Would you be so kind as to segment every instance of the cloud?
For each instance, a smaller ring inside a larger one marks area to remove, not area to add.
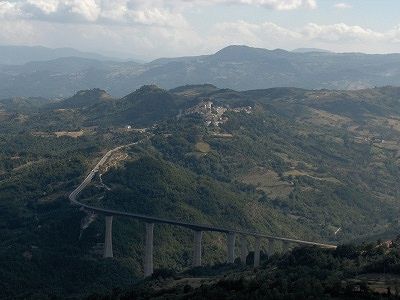
[[[70,24],[80,28],[91,25],[102,25],[102,33],[108,25],[110,31],[123,32],[122,26],[132,27],[129,31],[139,30],[139,34],[148,46],[148,37],[140,34],[142,32],[151,32],[150,36],[157,40],[157,33],[164,38],[168,36],[170,40],[178,40],[182,43],[187,40],[192,45],[199,45],[199,37],[205,34],[196,32],[185,17],[186,11],[196,7],[203,7],[209,5],[239,5],[256,6],[276,10],[291,10],[303,8],[311,9],[316,7],[316,0],[0,0],[0,27],[2,22],[8,21],[7,25],[14,21],[27,21],[33,23],[38,28],[38,21],[49,23],[46,27],[41,23],[40,28],[59,28],[58,24]],[[266,32],[277,35],[280,31],[271,24],[266,23],[262,26]],[[241,30],[247,30],[247,37],[254,28],[246,29],[244,23]],[[50,29],[49,34],[62,35],[64,33],[53,33]],[[176,51],[181,52],[177,47],[170,45]],[[77,37],[71,36],[71,39],[77,41]],[[163,45],[159,45],[163,50],[167,50]],[[282,30],[280,34],[285,34],[286,30]],[[4,43],[8,39],[4,39],[0,41]],[[69,43],[66,39],[62,44]],[[232,25],[226,24],[226,28]],[[240,36],[246,36],[245,32]],[[253,39],[259,39],[256,35]],[[205,49],[205,45],[199,49]],[[86,31],[90,31],[89,26]]]
[[[270,22],[258,23],[250,23],[243,21],[236,21],[238,22],[223,23],[217,24],[215,27],[218,32],[223,35],[243,36],[241,37],[257,40],[270,40],[274,39],[279,40],[301,40],[305,41],[318,40],[327,42],[352,41],[356,40],[360,41],[383,40],[389,37],[389,32],[383,33],[359,26],[353,26],[340,23],[329,25],[321,25],[313,23],[309,23],[301,28],[293,29],[285,28]]]
[[[15,18],[48,21],[48,22],[75,23],[120,24],[127,24],[146,25],[171,27],[182,26],[187,26],[187,23],[179,10],[177,5],[170,5],[179,1],[139,0],[10,0],[6,1],[0,1],[0,16],[11,20]]]
[[[352,5],[351,5],[347,3],[337,3],[333,5],[335,6],[334,7],[338,9],[347,9],[352,8]]]
[[[314,9],[317,5],[315,0],[237,0],[233,2],[236,2],[241,4],[256,5],[263,6],[271,9],[280,10],[292,10],[302,8]]]
[[[316,7],[316,0],[4,0],[0,2],[0,16],[14,18],[17,16],[28,19],[36,19],[57,22],[75,22],[79,21],[96,23],[107,22],[129,23],[130,22],[148,24],[161,24],[165,27],[168,23],[182,25],[183,16],[179,13],[186,8],[195,5],[210,5],[221,4],[261,6],[269,9],[280,10],[292,10],[302,8],[307,8],[311,9]]]
[[[58,10],[60,4],[58,0],[27,0],[26,2],[26,6],[20,5],[21,9],[23,6],[26,11],[29,11],[29,8],[33,9],[37,9],[38,12],[41,12],[47,15],[54,13]]]
[[[224,40],[229,40],[233,44],[240,44],[255,45],[264,41],[275,42],[281,40],[287,40],[300,39],[302,34],[296,32],[277,25],[271,22],[266,22],[259,24],[250,23],[243,21],[238,21],[236,22],[227,22],[218,24],[215,26],[215,30],[216,36],[213,38],[223,37]]]
[[[18,3],[14,3],[6,1],[0,1],[0,17],[5,18],[14,18],[17,16],[21,15],[22,13],[20,9],[17,4]]]
[[[372,41],[383,40],[388,34],[377,32],[370,29],[359,26],[352,26],[341,23],[330,25],[319,25],[314,23],[310,23],[301,30],[302,37],[306,40],[319,40],[328,42],[351,41]]]
[[[162,10],[158,8],[152,8],[144,10],[134,10],[127,13],[127,19],[139,24],[146,25],[153,25],[167,27],[185,27],[188,25],[184,17],[180,14],[174,13],[167,10]]]
[[[40,31],[36,30],[32,24],[23,20],[14,21],[2,20],[0,22],[0,42],[3,44],[27,44],[34,45],[38,43],[38,41],[44,41],[44,40]]]
[[[74,1],[69,1],[68,5],[70,6],[70,12],[73,13],[80,15],[85,19],[89,21],[95,21],[99,18],[101,11],[101,9],[95,0],[72,0]]]
[[[271,49],[276,48],[291,49],[289,48],[308,47],[325,48],[340,52],[352,51],[379,52],[383,51],[382,45],[385,45],[385,51],[389,52],[393,51],[397,51],[400,41],[400,25],[388,31],[381,32],[355,25],[348,25],[343,23],[331,24],[327,25],[323,24],[309,23],[303,26],[294,29],[283,27],[271,22],[255,23],[246,22],[242,21],[220,23],[214,26],[212,35],[207,42],[208,43],[216,46],[216,49],[232,44],[244,44],[252,46]]]
[[[56,22],[58,21],[62,22],[69,21],[77,22],[79,20],[93,22],[99,18],[101,11],[99,4],[94,0],[21,0],[17,1],[3,1],[4,5],[12,6],[14,10],[19,11],[18,16],[23,19],[38,19]],[[11,16],[10,19],[15,17]]]
[[[227,4],[248,5],[259,6],[275,10],[293,10],[302,8],[313,9],[317,7],[316,0],[186,0],[193,3],[214,4]]]
[[[99,23],[75,23],[45,22],[38,20],[0,20],[0,44],[25,45],[41,45],[53,48],[62,47],[69,47],[76,48],[88,51],[104,53],[111,52],[129,53],[132,57],[146,59],[151,59],[162,56],[181,56],[196,52],[203,47],[203,39],[190,27],[167,27],[146,25],[136,26],[129,26],[116,24],[112,25]]]
[[[111,51],[130,52],[135,57],[155,58],[161,56],[174,56],[210,53],[230,44],[243,44],[271,49],[278,48],[288,49],[302,47],[325,48],[336,51],[397,52],[400,44],[400,25],[384,32],[361,26],[342,23],[330,24],[309,23],[298,27],[283,26],[269,21],[263,22],[252,22],[241,20],[215,23],[210,19],[205,22],[206,27],[190,21],[188,11],[198,7],[200,12],[205,14],[213,8],[206,5],[245,5],[276,10],[313,9],[317,4],[317,0],[0,0],[0,44],[40,44],[52,47],[68,46],[91,51]],[[242,7],[234,7],[238,10]]]

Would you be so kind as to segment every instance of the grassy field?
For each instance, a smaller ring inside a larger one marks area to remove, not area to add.
[[[247,184],[251,184],[255,186],[259,190],[263,191],[272,198],[281,197],[286,197],[292,192],[293,188],[292,184],[289,182],[281,180],[279,176],[275,171],[261,168],[254,168],[253,170],[241,177],[240,176],[240,181]]]
[[[195,149],[199,152],[204,153],[208,153],[211,149],[210,145],[208,143],[202,142],[197,142],[195,145]]]
[[[65,136],[75,138],[77,138],[84,135],[84,131],[82,130],[78,131],[74,131],[72,132],[64,131],[54,132],[54,133],[57,137],[61,137]]]

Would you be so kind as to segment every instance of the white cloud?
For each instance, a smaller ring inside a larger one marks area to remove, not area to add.
[[[14,18],[22,13],[17,3],[14,3],[6,1],[0,1],[0,17],[7,18]]]
[[[27,5],[31,5],[32,7],[36,8],[46,15],[53,13],[57,11],[59,6],[59,1],[57,0],[28,0],[26,1]]]
[[[232,44],[241,44],[254,45],[261,44],[265,41],[273,42],[275,43],[281,40],[286,40],[301,39],[301,34],[296,32],[279,26],[271,22],[266,22],[259,24],[250,23],[243,21],[239,21],[237,22],[229,22],[217,24],[215,27],[216,34],[214,38],[217,40],[220,38],[231,41]]]
[[[193,3],[216,4],[231,4],[250,5],[254,5],[276,10],[291,10],[303,8],[312,9],[316,8],[317,5],[316,0],[185,0]],[[175,1],[178,2],[180,1]]]
[[[324,25],[312,23],[307,24],[299,28],[293,29],[282,27],[270,22],[258,23],[250,23],[243,21],[238,21],[234,22],[217,24],[213,30],[213,34],[206,42],[216,46],[215,50],[230,44],[244,44],[252,46],[271,49],[278,48],[288,49],[302,47],[308,47],[325,48],[340,52],[353,51],[378,52],[387,51],[385,52],[397,51],[400,43],[400,26],[388,31],[381,32],[355,25],[348,25],[343,23]],[[384,49],[381,45],[385,45]]]
[[[301,30],[303,38],[307,40],[313,40],[317,39],[323,41],[331,42],[346,41],[373,41],[384,39],[387,35],[387,34],[374,31],[370,29],[359,26],[352,26],[341,23],[330,25],[319,25],[314,23],[310,23]]]
[[[71,1],[66,1],[65,5],[69,6],[70,12],[75,14],[80,15],[86,20],[91,21],[95,21],[99,18],[101,11],[101,9],[95,0],[69,0]]]
[[[75,23],[81,22],[96,23],[105,23],[128,24],[132,23],[146,25],[154,25],[170,27],[187,25],[182,15],[176,5],[170,5],[181,1],[141,0],[9,0],[7,1],[0,1],[0,16],[5,18],[14,19],[18,16],[23,19],[42,20],[52,22],[60,22],[64,23],[68,22]]]
[[[335,6],[334,7],[338,9],[347,9],[352,8],[352,5],[351,5],[347,3],[337,3],[333,5]]]
[[[18,1],[3,1],[3,3],[13,6],[15,10],[18,10],[20,18],[29,19],[40,19],[55,22],[59,21],[61,22],[70,21],[77,22],[77,17],[84,21],[93,22],[97,20],[100,14],[101,10],[97,0],[20,0]],[[9,19],[14,19],[12,15]]]
[[[228,34],[250,38],[256,40],[266,39],[271,40],[273,39],[286,41],[295,40],[302,40],[304,41],[319,40],[327,42],[350,41],[356,40],[361,41],[383,40],[391,35],[389,32],[383,33],[359,26],[352,26],[341,23],[329,25],[319,25],[314,23],[310,23],[298,29],[291,29],[282,27],[270,22],[260,23],[250,23],[243,21],[236,21],[238,22],[222,23],[218,24],[214,27],[224,36]]]
[[[336,51],[352,51],[383,52],[398,51],[400,43],[400,26],[382,32],[360,26],[341,23],[333,24],[323,24],[309,23],[296,28],[281,26],[269,21],[256,23],[242,20],[216,23],[211,20],[205,20],[206,27],[189,21],[187,12],[195,8],[206,15],[207,11],[214,8],[206,5],[232,5],[237,10],[242,8],[234,5],[245,5],[276,10],[313,9],[317,4],[317,0],[0,0],[0,44],[40,44],[52,47],[68,46],[93,51],[112,51],[131,52],[133,56],[149,57],[170,56],[209,53],[231,44],[243,44],[271,49],[276,48],[288,49],[302,47],[326,48]]]
[[[185,19],[181,14],[173,13],[167,10],[162,10],[158,8],[152,8],[148,9],[138,10],[133,10],[126,13],[128,22],[130,19],[132,22],[144,25],[153,25],[167,27],[185,27],[188,25]]]
[[[18,21],[0,20],[0,44],[29,45],[41,45],[54,48],[59,47],[71,47],[94,52],[113,52],[130,53],[132,57],[147,59],[152,59],[161,56],[181,56],[193,53],[203,46],[203,39],[194,31],[190,27],[185,28],[154,26],[130,26],[114,24],[112,27],[107,24],[91,23],[58,23],[44,22],[37,20],[22,20]]]
[[[30,23],[22,20],[16,21],[0,20],[0,44],[17,44],[34,45],[38,43],[38,41],[43,41],[46,39],[43,39],[40,31],[39,31]]]
[[[397,26],[388,32],[387,35],[389,39],[389,42],[393,43],[397,43],[400,44],[400,25],[397,25]]]
[[[115,22],[125,22],[131,20],[138,23],[151,24],[159,23],[163,24],[171,22],[175,19],[180,19],[178,23],[182,21],[181,11],[189,6],[205,4],[231,4],[259,6],[271,9],[280,10],[292,10],[302,8],[316,8],[316,0],[4,0],[0,2],[0,16],[5,17],[14,17],[17,15],[29,19],[42,19],[54,22],[58,21],[63,22],[71,21],[76,22],[80,19],[87,22],[98,22],[102,21]],[[157,22],[157,17],[162,21]]]
[[[231,0],[242,4],[257,5],[263,6],[269,8],[279,10],[292,10],[302,8],[307,8],[312,9],[316,8],[316,1],[314,0]]]

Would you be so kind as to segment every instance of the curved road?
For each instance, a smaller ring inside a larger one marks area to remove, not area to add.
[[[329,244],[308,241],[274,236],[266,235],[261,233],[214,226],[208,225],[184,222],[161,218],[138,214],[119,211],[97,207],[92,206],[79,202],[77,198],[81,192],[92,180],[95,175],[99,170],[99,169],[113,153],[121,149],[135,145],[141,142],[137,142],[117,147],[107,152],[90,172],[80,185],[75,190],[70,193],[69,198],[71,202],[87,210],[98,213],[111,216],[120,216],[129,217],[151,223],[163,223],[188,228],[192,230],[201,231],[232,233],[269,239],[305,245],[311,245],[326,248],[336,249],[337,246]]]

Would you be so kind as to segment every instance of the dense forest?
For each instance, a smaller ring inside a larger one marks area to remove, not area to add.
[[[308,247],[296,248],[286,254],[275,254],[268,257],[264,255],[262,266],[256,269],[251,268],[253,252],[248,255],[246,265],[238,261],[233,265],[220,265],[195,268],[181,273],[176,273],[164,269],[156,270],[152,277],[142,281],[131,288],[114,291],[106,295],[96,293],[86,298],[91,300],[100,299],[268,299],[398,299],[400,295],[400,260],[398,245],[391,245],[390,249],[386,245],[370,243],[358,246],[350,245],[343,245],[334,250],[326,250]]]

